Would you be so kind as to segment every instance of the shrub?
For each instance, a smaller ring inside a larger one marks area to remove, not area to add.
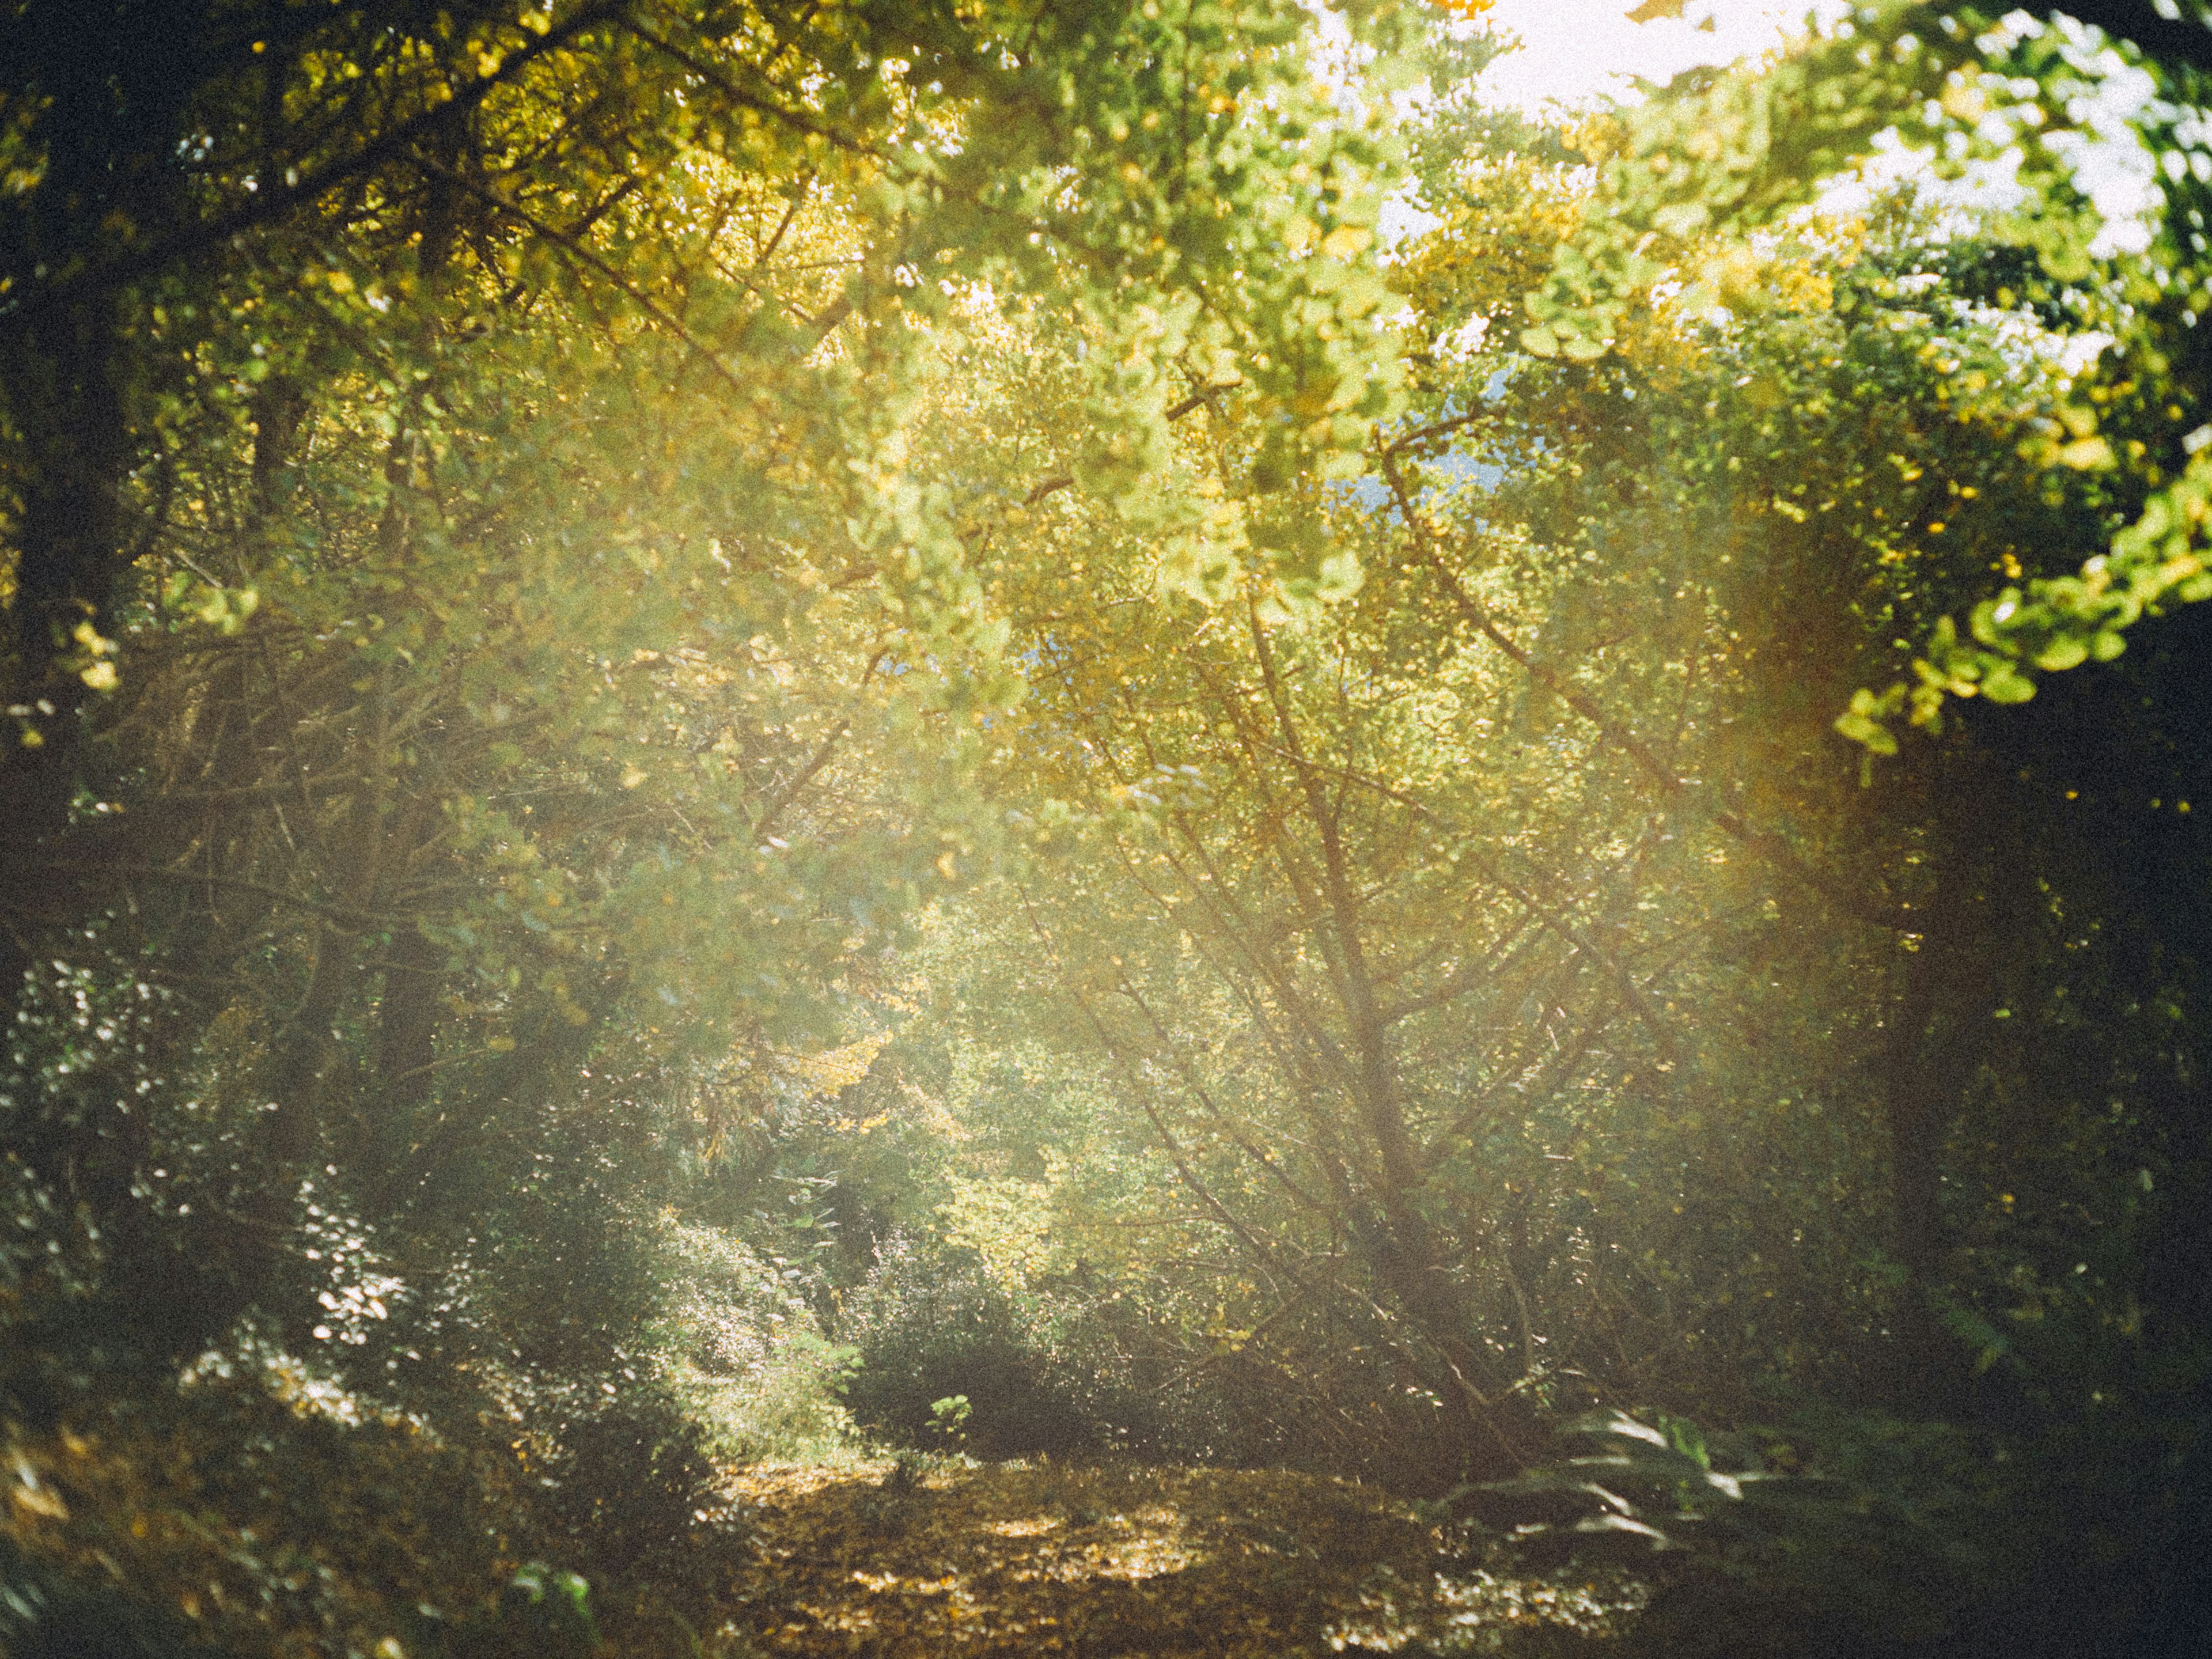
[[[1692,1423],[1661,1417],[1655,1426],[1619,1413],[1571,1423],[1565,1432],[1592,1443],[1587,1452],[1469,1494],[1497,1516],[1536,1515],[1516,1528],[1525,1556],[1630,1556],[1660,1583],[1635,1632],[1637,1649],[1674,1656],[1836,1656],[1957,1650],[1963,1618],[1992,1561],[1975,1524],[1974,1498],[1960,1480],[1970,1466],[1962,1436],[1949,1428],[1863,1420],[1846,1444],[1811,1463],[1781,1437],[1707,1437]]]
[[[220,1659],[219,1650],[198,1640],[175,1610],[132,1594],[113,1583],[76,1578],[26,1556],[9,1537],[0,1534],[0,1651],[17,1659]]]
[[[850,1374],[854,1351],[801,1331],[784,1338],[753,1366],[737,1376],[718,1377],[696,1374],[678,1377],[676,1386],[681,1398],[702,1424],[708,1445],[716,1455],[738,1462],[834,1462],[857,1450],[857,1432],[850,1413],[837,1395]]]
[[[454,1622],[425,1618],[415,1632],[416,1645],[445,1659],[587,1659],[602,1650],[601,1637],[592,1612],[587,1581],[574,1572],[556,1571],[534,1561],[519,1570],[494,1605]]]
[[[699,1525],[708,1512],[714,1473],[701,1425],[669,1392],[647,1381],[588,1376],[542,1381],[516,1393],[525,1426],[526,1464],[535,1475],[551,1526],[601,1561],[626,1563],[671,1548]]]
[[[1122,1393],[1109,1358],[1085,1340],[1084,1312],[1062,1306],[1053,1315],[994,1284],[975,1258],[965,1250],[925,1255],[903,1239],[893,1238],[880,1250],[878,1266],[848,1305],[839,1334],[857,1354],[857,1368],[847,1388],[847,1402],[860,1425],[904,1445],[942,1446],[939,1401],[963,1395],[969,1407],[962,1428],[966,1444],[979,1455],[998,1457],[1103,1449],[1127,1443],[1131,1423],[1115,1420]]]
[[[1459,1508],[1511,1528],[1523,1565],[1624,1558],[1656,1589],[1628,1636],[1627,1652],[1666,1659],[1936,1659],[2123,1656],[2201,1651],[2202,1622],[2178,1581],[2147,1595],[2136,1582],[2166,1522],[2155,1498],[2158,1463],[2113,1442],[2099,1448],[2003,1438],[1941,1423],[1909,1423],[1870,1413],[1805,1412],[1784,1431],[1708,1437],[1679,1419],[1645,1424],[1616,1413],[1569,1426],[1590,1449],[1509,1481],[1455,1493]]]
[[[663,1289],[650,1340],[672,1392],[701,1423],[707,1443],[716,1455],[734,1461],[820,1461],[848,1455],[854,1449],[854,1425],[838,1395],[853,1352],[823,1340],[812,1310],[779,1273],[731,1234],[711,1227],[669,1223],[662,1235]]]

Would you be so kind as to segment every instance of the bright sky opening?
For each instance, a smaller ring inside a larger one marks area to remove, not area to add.
[[[1804,32],[1808,6],[1805,0],[1690,0],[1680,16],[1632,21],[1627,0],[1498,0],[1481,20],[1498,32],[1517,37],[1524,46],[1492,65],[1481,80],[1491,100],[1534,112],[1548,104],[1574,107],[1606,97],[1630,94],[1636,77],[1662,82],[1692,66],[1730,63],[1771,50],[1790,34]]]
[[[1807,0],[1687,0],[1680,15],[1633,19],[1632,0],[1497,0],[1480,18],[1481,25],[1521,43],[1492,65],[1478,82],[1486,102],[1537,114],[1587,107],[1610,98],[1634,98],[1638,79],[1662,83],[1690,67],[1729,64],[1767,52],[1807,27]],[[1386,245],[1419,233],[1434,222],[1407,195],[1385,204],[1380,227]],[[1837,10],[1838,0],[1822,0],[1823,13]]]
[[[1626,0],[1496,0],[1480,22],[1521,44],[1492,65],[1479,82],[1486,101],[1533,113],[1568,112],[1612,98],[1635,99],[1638,80],[1662,84],[1688,69],[1754,60],[1794,36],[1832,25],[1846,9],[1843,0],[1683,0],[1667,15],[1667,0],[1632,7]],[[2154,157],[2130,123],[2153,87],[2149,77],[2070,23],[2063,23],[2069,37],[2083,44],[2079,66],[2095,82],[2095,91],[2072,112],[2081,129],[2063,139],[2079,185],[2106,221],[2092,253],[2140,252],[2148,244],[2160,199]],[[2019,200],[2014,155],[1972,164],[1961,178],[1937,179],[1924,155],[1907,149],[1886,133],[1860,177],[1836,180],[1822,195],[1822,210],[1844,215],[1863,210],[1872,192],[1911,177],[1927,198],[1970,211],[2003,209]],[[1427,219],[1409,200],[1389,205],[1382,225],[1387,240],[1419,230]],[[2022,15],[2007,21],[2025,32],[2038,27]]]

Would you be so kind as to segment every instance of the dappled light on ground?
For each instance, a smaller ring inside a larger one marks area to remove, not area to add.
[[[892,1659],[947,1653],[1251,1656],[1338,1650],[1395,1650],[1415,1640],[1489,1625],[1502,1637],[1514,1623],[1595,1628],[1601,1620],[1594,1599],[1553,1586],[1437,1577],[1435,1537],[1407,1505],[1354,1484],[1285,1473],[1039,1462],[935,1467],[902,1491],[897,1465],[762,1466],[741,1472],[732,1485],[753,1527],[758,1577],[747,1608],[764,1651],[794,1656],[866,1654]]]

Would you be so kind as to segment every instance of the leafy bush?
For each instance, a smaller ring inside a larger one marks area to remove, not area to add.
[[[419,1419],[373,1407],[279,1352],[210,1358],[178,1389],[117,1397],[114,1377],[100,1377],[58,1430],[0,1421],[0,1580],[9,1589],[0,1652],[100,1655],[372,1653],[386,1636],[398,1636],[409,1653],[438,1653],[444,1636],[483,1620],[514,1567],[509,1551],[556,1547],[526,1495],[506,1438],[471,1422],[441,1436]]]
[[[2087,1449],[2003,1439],[1941,1423],[1909,1423],[1869,1413],[1804,1412],[1787,1429],[1706,1437],[1694,1424],[1660,1416],[1652,1425],[1619,1413],[1579,1420],[1565,1431],[1590,1447],[1510,1481],[1459,1489],[1448,1505],[1507,1532],[1512,1554],[1524,1565],[1627,1564],[1655,1589],[1629,1638],[1629,1651],[1665,1659],[1954,1659],[1954,1656],[2129,1656],[2198,1651],[2193,1619],[2172,1620],[2187,1589],[2145,1595],[2135,1583],[2161,1522],[2149,1494],[2158,1475],[2145,1462],[2079,1455]]]
[[[700,1422],[707,1443],[717,1455],[737,1461],[832,1461],[853,1449],[854,1425],[837,1393],[850,1367],[852,1351],[823,1340],[811,1306],[777,1271],[732,1234],[715,1228],[669,1223],[662,1235],[663,1291],[650,1338],[672,1392]]]
[[[418,1645],[446,1659],[588,1659],[600,1650],[601,1638],[590,1604],[588,1582],[574,1572],[557,1571],[534,1561],[517,1571],[494,1606],[459,1621],[424,1619],[416,1632]]]
[[[737,1462],[835,1462],[857,1452],[857,1432],[850,1413],[837,1394],[849,1376],[854,1351],[801,1331],[783,1340],[754,1367],[737,1377],[713,1377],[696,1374],[679,1378],[676,1385],[684,1405],[699,1420],[714,1454]]]
[[[142,1362],[157,1375],[219,1338],[282,1267],[264,1227],[236,1225],[233,1217],[262,1215],[258,1199],[275,1177],[250,1132],[253,1109],[195,1072],[218,1072],[219,1036],[204,1042],[198,1057],[178,1020],[184,1008],[164,986],[157,954],[134,957],[96,928],[77,941],[82,961],[53,961],[25,976],[15,1018],[0,1038],[0,1286],[9,1333],[0,1345],[0,1388],[28,1418],[57,1422],[71,1400],[85,1398],[91,1372]]]
[[[847,1402],[860,1425],[907,1446],[941,1445],[939,1401],[964,1395],[969,1409],[962,1428],[969,1448],[990,1458],[1101,1449],[1125,1443],[1150,1424],[1131,1422],[1133,1393],[1118,1386],[1109,1357],[1088,1349],[1080,1307],[1058,1306],[1049,1316],[994,1283],[976,1259],[966,1251],[924,1255],[902,1237],[886,1243],[876,1268],[848,1304],[838,1334],[857,1353],[858,1367],[847,1387]]]
[[[624,1564],[673,1547],[708,1516],[714,1471],[701,1425],[673,1396],[656,1385],[624,1377],[583,1377],[538,1383],[522,1394],[527,1465],[534,1474],[554,1528],[602,1560]]]
[[[1970,1465],[1961,1436],[1951,1429],[1862,1421],[1853,1455],[1799,1465],[1802,1449],[1771,1436],[1763,1449],[1748,1437],[1706,1436],[1692,1423],[1662,1417],[1656,1426],[1615,1413],[1576,1421],[1565,1431],[1594,1446],[1519,1479],[1462,1491],[1461,1500],[1490,1518],[1511,1521],[1522,1558],[1562,1563],[1570,1557],[1638,1559],[1662,1583],[1637,1628],[1639,1644],[1671,1656],[1899,1654],[1954,1650],[1966,1612],[1992,1563],[1974,1524],[1975,1498],[1960,1481]]]
[[[0,1651],[17,1659],[217,1659],[218,1650],[193,1638],[188,1625],[173,1609],[155,1604],[112,1584],[76,1578],[26,1556],[10,1538],[0,1534]]]

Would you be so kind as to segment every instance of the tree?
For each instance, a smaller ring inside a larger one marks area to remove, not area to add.
[[[1055,307],[1085,331],[1086,441],[1066,459],[1084,489],[1133,494],[1183,385],[1237,380],[1265,413],[1264,465],[1318,464],[1391,394],[1357,275],[1382,141],[1308,82],[1296,8],[973,12],[589,4],[550,12],[151,7],[103,35],[47,7],[11,14],[4,351],[14,742],[4,761],[6,979],[26,1014],[8,1141],[28,1185],[80,1215],[79,1257],[157,1360],[196,1352],[246,1314],[296,1336],[328,1288],[299,1228],[335,1206],[380,1234],[415,1285],[448,1271],[481,1197],[543,1154],[535,1115],[568,1098],[640,1104],[574,1082],[600,1048],[648,1095],[730,1054],[814,1035],[936,885],[963,816],[959,728],[1006,690],[966,562],[976,528],[1013,506],[907,459],[915,422],[961,398],[960,352],[1024,306]],[[149,1047],[28,1081],[65,1036],[52,998],[86,975],[174,998]],[[1326,243],[1330,258],[1283,273],[1257,255],[1287,229]],[[179,63],[149,63],[137,27],[191,42]]]
[[[1246,94],[1298,82],[1289,17],[1211,11],[1170,27],[1135,14],[952,18],[907,10],[858,16],[587,3],[564,13],[155,7],[112,33],[82,30],[52,8],[21,9],[11,19],[7,409],[15,568],[10,705],[21,710],[6,785],[13,835],[10,986],[30,957],[46,844],[65,830],[86,735],[112,675],[127,573],[165,534],[185,432],[203,422],[252,439],[258,479],[281,479],[303,419],[301,374],[368,338],[406,392],[407,426],[435,401],[439,357],[461,363],[487,331],[523,328],[550,292],[679,343],[730,392],[764,396],[841,324],[892,361],[918,342],[885,321],[935,316],[975,281],[1047,295],[1138,336],[1100,372],[1133,394],[1187,349],[1237,354],[1283,406],[1365,396],[1358,337],[1281,325],[1280,300],[1243,253],[1267,220],[1212,210],[1265,202],[1273,171],[1302,158],[1329,185],[1322,217],[1361,212],[1361,137],[1322,126],[1296,98],[1267,113]],[[799,213],[832,202],[854,218],[842,281],[711,269],[713,231],[736,213]],[[831,395],[808,416],[861,457],[890,441],[898,404]],[[953,548],[919,496],[870,533],[913,544],[939,574]],[[1156,415],[1127,395],[1112,403],[1135,422],[1117,441],[1134,459]],[[192,43],[181,64],[144,51],[146,34]],[[327,266],[340,288],[294,294],[293,276]],[[325,301],[367,295],[368,311]],[[251,584],[210,583],[240,600]]]
[[[1699,1313],[1652,1316],[1663,1298],[1745,1294],[1717,1264],[1748,1243],[1781,1279],[1808,1270],[1780,1213],[1796,1191],[1762,1189],[1761,1152],[1826,1127],[1767,1115],[1727,1127],[1716,1097],[1744,1081],[1690,1012],[1741,992],[1704,937],[1757,937],[1773,859],[1816,926],[1830,885],[1778,837],[1683,784],[1723,744],[1744,675],[1700,555],[1705,527],[1650,514],[1668,552],[1635,570],[1590,567],[1602,529],[1569,509],[1535,522],[1528,495],[1567,486],[1588,440],[1581,387],[1540,380],[1472,414],[1497,358],[1415,360],[1425,415],[1377,438],[1376,474],[1350,491],[1310,480],[1284,530],[1342,583],[1324,611],[1294,612],[1249,583],[1205,603],[1159,597],[1185,583],[1189,553],[1075,505],[1046,507],[986,568],[1030,690],[990,738],[1021,861],[988,896],[955,978],[960,1046],[1018,1045],[1023,1080],[969,1091],[965,1121],[999,1148],[1055,1093],[1116,1114],[1151,1166],[1094,1180],[1084,1170],[1112,1152],[1015,1177],[1010,1202],[1050,1206],[1054,1272],[1120,1260],[1117,1293],[1145,1298],[1170,1259],[1192,1364],[1250,1346],[1235,1382],[1312,1443],[1308,1389],[1344,1413],[1340,1456],[1384,1460],[1402,1480],[1530,1456],[1537,1402],[1583,1389],[1638,1398],[1676,1368]],[[1448,230],[1405,264],[1423,343],[1487,313],[1489,270],[1455,253],[1521,241],[1522,220],[1565,217],[1538,171],[1501,160]],[[1193,520],[1232,494],[1251,435],[1230,396],[1178,427],[1179,465],[1160,480]],[[1056,416],[1034,397],[991,423],[1013,453],[1053,442]],[[1637,1246],[1691,1202],[1708,1203],[1720,1223],[1656,1260]],[[1819,1328],[1783,1334],[1789,1315],[1761,1316],[1756,1340],[1808,1350],[1833,1340],[1834,1312],[1807,1307]],[[1607,708],[1664,709],[1663,725],[1632,742]],[[1130,1208],[1163,1216],[1139,1245],[1109,1242]],[[1689,1146],[1726,1151],[1706,1180],[1685,1179]],[[1705,375],[1685,343],[1660,372]],[[1865,1244],[1846,1223],[1830,1247],[1845,1261]],[[1513,491],[1467,477],[1534,473]],[[992,1234],[988,1206],[959,1224]]]

